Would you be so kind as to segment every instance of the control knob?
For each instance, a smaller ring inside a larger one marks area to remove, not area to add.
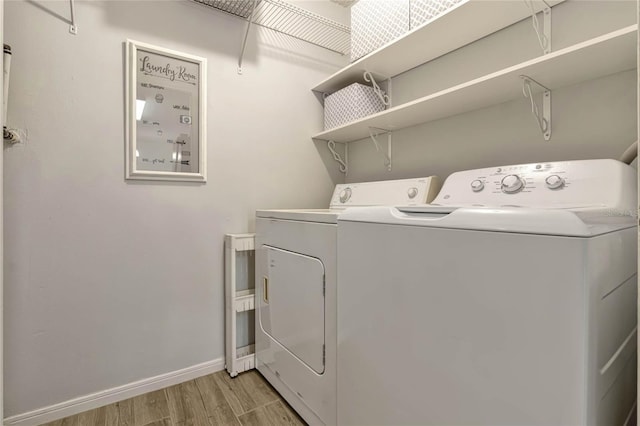
[[[501,188],[503,192],[509,194],[513,194],[521,191],[524,187],[524,183],[521,177],[517,175],[513,174],[512,175],[508,175],[503,178],[501,182]]]
[[[412,187],[408,189],[407,194],[410,199],[411,199],[415,198],[418,194],[418,190],[416,187]]]
[[[563,187],[565,183],[565,181],[561,176],[557,175],[549,175],[545,180],[546,186],[550,189],[559,189]]]
[[[345,203],[346,202],[350,199],[352,192],[351,188],[349,187],[347,187],[340,192],[339,199],[341,203]]]
[[[476,179],[471,182],[471,188],[473,192],[479,192],[483,190],[484,188],[484,184],[480,179]]]

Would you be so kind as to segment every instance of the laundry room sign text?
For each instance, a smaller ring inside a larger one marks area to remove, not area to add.
[[[145,75],[168,79],[171,81],[175,81],[182,82],[193,85],[196,85],[197,79],[196,75],[188,70],[187,67],[181,64],[173,65],[168,58],[163,62],[154,63],[154,58],[150,55],[147,54],[138,59],[141,63],[140,71]]]

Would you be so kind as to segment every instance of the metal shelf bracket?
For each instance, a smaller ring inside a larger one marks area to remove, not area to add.
[[[531,106],[532,112],[542,132],[544,139],[548,142],[551,138],[551,90],[526,75],[522,75],[519,77],[523,79],[523,95],[531,101]],[[534,99],[534,95],[531,86],[531,82],[543,89],[542,108],[542,114],[540,114],[540,110]]]
[[[543,30],[544,37],[546,40],[546,45],[542,45],[543,50],[545,54],[549,54],[552,50],[551,19],[552,15],[550,7],[546,7],[543,11],[543,25],[544,23]]]
[[[344,143],[344,160],[340,155],[335,149],[336,144],[333,140],[329,140],[327,143],[328,148],[332,155],[334,159],[339,165],[339,170],[347,176],[348,170],[348,145]]]
[[[74,35],[78,35],[78,28],[76,23],[75,14],[75,0],[69,0],[70,2],[70,9],[71,21],[69,29],[69,32]]]
[[[242,45],[238,63],[238,74],[242,75],[242,67],[243,59],[248,39],[249,32],[252,25],[253,20],[256,7],[258,0],[253,0],[253,4],[251,12],[247,20],[247,25]]]
[[[524,2],[531,11],[532,25],[542,49],[544,54],[547,54],[551,52],[551,9],[548,5],[542,10],[543,16],[543,21],[542,30],[541,28],[533,2],[535,0],[524,0]]]
[[[371,83],[375,93],[383,104],[387,107],[391,105],[390,95],[384,93],[384,92],[380,87],[374,77],[372,73],[366,70],[363,75],[365,81]],[[390,79],[389,80],[390,83]]]
[[[369,134],[371,139],[375,146],[377,151],[381,153],[384,158],[384,164],[387,168],[388,172],[392,170],[392,131],[386,129],[382,129],[373,127],[369,127]],[[378,143],[377,137],[384,134],[388,135],[387,136],[387,152],[385,153],[381,151],[381,147],[379,141]],[[378,131],[377,133],[374,131]]]

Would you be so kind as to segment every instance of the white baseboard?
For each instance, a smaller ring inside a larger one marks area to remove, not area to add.
[[[225,365],[224,358],[217,359],[146,379],[87,395],[4,419],[4,425],[35,426],[123,400],[190,380],[199,377],[223,370]]]

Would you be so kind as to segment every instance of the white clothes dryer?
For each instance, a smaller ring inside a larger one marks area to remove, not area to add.
[[[402,204],[423,205],[434,198],[440,186],[438,177],[336,185],[330,204],[330,210],[259,210],[256,214],[256,367],[262,374],[287,401],[309,424],[336,424],[336,271],[338,260],[336,252],[337,218],[348,207]]]
[[[338,220],[338,364],[338,424],[343,425],[623,425],[628,418],[636,400],[637,304],[637,221],[636,170],[615,160],[591,160],[507,166],[454,173],[447,179],[433,205],[424,207],[375,207],[346,211]]]

